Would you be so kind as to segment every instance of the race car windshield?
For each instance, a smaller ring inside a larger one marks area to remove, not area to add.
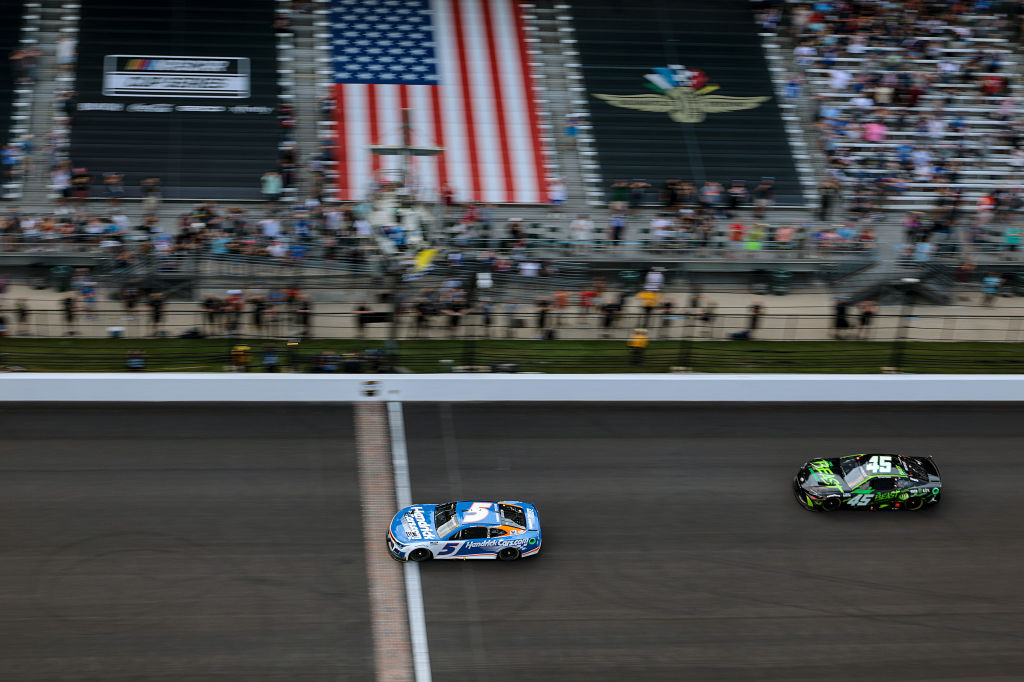
[[[855,457],[845,458],[840,461],[845,480],[851,488],[857,488],[870,478],[880,476],[891,476],[901,478],[907,476],[899,466],[900,458],[891,455],[862,455]]]
[[[924,467],[918,460],[907,458],[901,458],[901,461],[914,479],[923,480],[927,481],[929,477],[927,471]]]
[[[435,518],[435,527],[440,531],[441,526],[447,523],[455,517],[456,503],[454,502],[450,502],[437,505],[434,510]]]
[[[526,515],[523,509],[517,506],[505,504],[500,504],[499,507],[503,520],[507,525],[511,525],[522,529],[526,529]]]
[[[852,488],[857,488],[866,480],[872,476],[863,467],[859,466],[847,468],[847,462],[843,462],[844,477],[848,485]]]

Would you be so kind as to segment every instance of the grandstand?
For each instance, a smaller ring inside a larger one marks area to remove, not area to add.
[[[491,274],[498,285],[479,295],[497,305],[549,296],[555,288],[578,294],[600,278],[610,299],[637,287],[644,272],[660,267],[679,301],[694,287],[758,295],[778,289],[806,295],[827,315],[833,298],[902,300],[896,281],[915,278],[927,300],[945,304],[974,291],[989,272],[1016,278],[1018,187],[1024,155],[1018,148],[1019,62],[1012,24],[994,5],[951,15],[942,3],[921,3],[915,16],[873,12],[874,3],[851,3],[849,12],[820,12],[798,3],[718,2],[708,6],[654,1],[624,10],[615,3],[440,0],[220,3],[177,0],[140,9],[120,1],[79,2],[8,3],[8,41],[36,35],[42,47],[34,82],[18,89],[26,105],[12,108],[15,134],[35,137],[11,214],[0,236],[0,263],[19,286],[48,279],[50,267],[79,267],[110,292],[139,283],[181,302],[236,289],[260,293],[295,281],[313,299],[347,313],[404,277],[406,302],[423,288],[471,289],[477,275]],[[525,262],[575,277],[572,282],[504,286]]]

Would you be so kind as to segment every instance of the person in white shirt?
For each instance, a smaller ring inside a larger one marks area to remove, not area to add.
[[[369,221],[365,219],[357,219],[354,223],[357,235],[361,237],[368,237],[372,236],[372,227]]]
[[[274,239],[280,234],[281,228],[280,222],[273,218],[266,218],[259,221],[259,225],[264,236],[270,239]]]
[[[644,290],[649,291],[656,292],[660,291],[664,283],[664,276],[661,267],[654,267],[645,275]]]
[[[845,90],[852,79],[852,74],[848,71],[840,69],[831,69],[829,72],[829,85],[832,90],[841,91]]]
[[[285,258],[288,252],[288,249],[286,244],[280,241],[274,240],[268,247],[268,252],[271,257],[279,259]]]
[[[1024,166],[1024,149],[1018,148],[1012,151],[1009,163],[1013,168],[1015,174],[1020,174]]]
[[[520,263],[519,270],[519,275],[526,277],[537,277],[540,269],[540,264],[536,262],[527,260]]]
[[[796,47],[793,52],[794,56],[794,60],[797,65],[802,68],[807,68],[813,65],[817,54],[817,50],[809,44],[803,44]]]
[[[573,253],[585,253],[589,249],[590,243],[593,237],[593,224],[587,215],[580,215],[570,223],[569,230],[569,237],[571,244],[571,249]]]
[[[872,109],[874,106],[874,100],[862,93],[851,99],[851,104],[859,109],[866,111]]]
[[[672,221],[666,216],[660,215],[653,218],[650,223],[651,233],[657,247],[661,247],[667,242],[670,235],[670,229],[672,225]]]

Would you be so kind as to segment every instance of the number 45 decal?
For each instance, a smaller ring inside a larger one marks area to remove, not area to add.
[[[891,456],[881,456],[875,455],[870,457],[864,467],[869,472],[875,474],[884,474],[892,472],[891,460]]]
[[[873,494],[861,494],[852,496],[848,501],[849,506],[866,506],[870,504],[874,496]]]

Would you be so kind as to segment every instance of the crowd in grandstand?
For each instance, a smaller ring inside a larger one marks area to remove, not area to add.
[[[1004,240],[1000,219],[1013,217],[1023,206],[1024,158],[1017,78],[1011,63],[1013,52],[1005,37],[1019,34],[1020,4],[1016,2],[920,0],[896,3],[841,1],[773,6],[761,13],[762,26],[793,38],[793,60],[799,71],[788,78],[786,92],[793,99],[801,96],[805,82],[815,91],[811,115],[827,165],[827,179],[821,184],[822,213],[826,213],[842,187],[848,191],[851,213],[904,206],[925,211],[927,225],[915,233],[915,240],[958,241],[976,244]],[[975,218],[965,221],[964,213],[974,208]]]

